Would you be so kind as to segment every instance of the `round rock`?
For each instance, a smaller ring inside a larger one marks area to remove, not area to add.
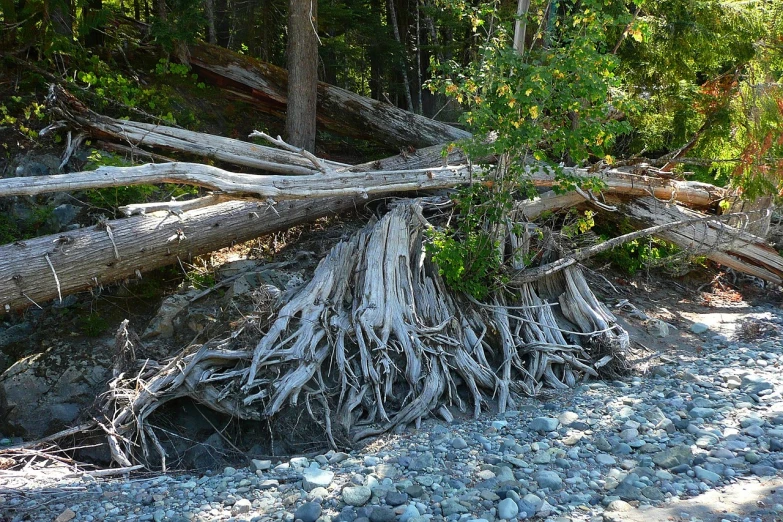
[[[308,502],[303,504],[295,511],[294,515],[294,519],[300,519],[304,522],[314,522],[320,517],[322,509],[319,503],[312,502]]]
[[[514,500],[510,498],[506,498],[498,504],[497,512],[499,518],[509,520],[517,516],[519,509],[517,504]]]
[[[555,418],[545,417],[539,417],[534,419],[529,423],[528,428],[533,431],[544,432],[551,432],[556,430],[559,424],[559,420]]]
[[[342,501],[351,506],[362,506],[368,502],[372,495],[371,488],[364,486],[351,487],[349,486],[342,489]]]

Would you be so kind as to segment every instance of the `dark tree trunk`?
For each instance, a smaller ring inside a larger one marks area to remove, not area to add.
[[[16,9],[15,0],[0,0],[0,9],[4,14],[4,18],[3,23],[0,27],[0,49],[13,49],[15,46],[16,36],[16,29],[14,29],[16,22]]]
[[[103,0],[88,0],[86,7],[83,10],[83,18],[85,23],[89,28],[87,35],[85,37],[85,45],[87,48],[101,46],[104,41],[105,28],[103,24],[98,25],[98,16],[103,7]]]
[[[55,33],[62,36],[73,37],[72,8],[71,0],[50,0],[49,5],[49,14],[50,22]]]
[[[436,144],[448,143],[471,137],[468,132],[397,108],[324,83],[319,83],[317,96],[318,108],[316,115],[318,122],[324,129],[334,133],[366,140],[374,140],[389,147],[424,147]],[[252,103],[264,112],[280,117],[285,117],[288,87],[288,75],[285,70],[208,44],[199,44],[190,46],[190,65],[203,79],[217,85],[233,96]]]
[[[288,142],[311,152],[315,150],[317,92],[318,88],[317,70],[318,58],[318,42],[316,32],[317,0],[290,0],[289,4],[287,61],[289,74],[288,81],[288,96],[286,120],[286,133]]]
[[[224,47],[228,46],[230,38],[230,17],[227,0],[217,0],[215,4],[216,14],[217,45]]]
[[[167,11],[166,4],[165,0],[156,0],[156,5],[157,15],[160,21],[165,22],[167,19]]]
[[[217,38],[215,20],[215,9],[214,0],[204,0],[204,4],[205,14],[207,21],[207,39],[209,43],[213,44],[217,44]]]

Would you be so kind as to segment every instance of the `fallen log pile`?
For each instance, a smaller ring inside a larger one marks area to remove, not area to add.
[[[423,147],[456,141],[470,137],[470,133],[454,127],[351,92],[319,81],[317,97],[318,110],[316,115],[319,126],[339,135],[368,140],[376,140],[382,144],[393,147]],[[188,64],[202,78],[218,86],[225,92],[235,97],[252,103],[262,111],[284,118],[287,101],[287,90],[288,74],[286,70],[250,57],[236,54],[214,45],[199,43],[190,46]]]
[[[450,291],[424,248],[427,230],[436,225],[432,211],[449,205],[449,197],[410,199],[388,204],[393,209],[338,245],[322,260],[309,282],[277,304],[276,314],[252,346],[231,338],[186,349],[171,361],[139,361],[124,368],[111,383],[102,403],[112,456],[121,465],[166,466],[166,453],[145,418],[171,399],[188,396],[216,410],[247,420],[274,416],[289,405],[302,405],[323,424],[325,433],[333,447],[343,440],[357,440],[437,414],[449,419],[451,406],[479,415],[489,398],[496,398],[500,411],[514,407],[517,395],[539,393],[543,387],[567,388],[587,378],[618,375],[629,368],[625,355],[630,338],[587,285],[577,262],[620,243],[625,237],[571,252],[553,250],[550,231],[530,235],[531,220],[543,212],[579,205],[595,206],[604,212],[620,209],[640,226],[633,238],[654,234],[723,265],[780,285],[783,280],[783,259],[760,238],[725,223],[742,215],[711,216],[729,193],[711,185],[666,179],[628,169],[606,169],[597,173],[568,168],[571,177],[599,176],[604,183],[602,192],[544,193],[535,200],[519,201],[505,230],[498,230],[499,248],[513,271],[505,290],[494,290],[484,302]],[[115,140],[150,153],[159,150],[214,159],[252,171],[240,173],[196,163],[174,162],[36,177],[0,179],[0,197],[133,184],[175,182],[210,188],[214,194],[188,201],[134,204],[124,209],[128,217],[69,232],[0,246],[0,306],[6,312],[128,277],[315,218],[353,208],[376,196],[455,187],[471,183],[479,172],[453,150],[444,161],[438,146],[353,167],[323,161],[262,133],[254,133],[284,150],[164,127],[114,120],[81,108],[65,92],[53,88],[51,101],[57,115],[73,128],[101,139]],[[562,258],[537,267],[521,265],[518,254],[536,248]],[[553,169],[530,164],[530,180],[544,190],[557,182]],[[126,322],[117,333],[118,354],[133,354],[133,341]]]

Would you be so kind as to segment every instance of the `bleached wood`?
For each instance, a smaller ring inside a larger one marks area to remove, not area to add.
[[[47,255],[57,273],[62,295],[92,289],[173,263],[178,259],[188,260],[195,256],[321,217],[355,208],[360,202],[353,198],[326,198],[315,201],[282,201],[275,205],[256,201],[234,201],[217,204],[176,215],[165,212],[108,221],[120,259],[116,259],[114,246],[103,226],[90,227],[0,246],[0,314],[29,306],[32,301],[43,303],[58,296],[57,287],[46,259]]]
[[[390,104],[371,99],[332,85],[320,82],[318,86],[316,115],[319,127],[340,135],[375,141],[391,147],[424,147],[441,143],[447,143],[469,138],[472,134],[461,129],[398,108]],[[286,109],[288,73],[283,69],[212,45],[200,43],[190,46],[189,65],[204,79],[217,85],[237,98],[250,102],[263,111],[284,118]]]
[[[662,232],[659,237],[675,244],[694,255],[702,255],[722,265],[776,284],[783,284],[783,257],[762,238],[729,225],[733,216],[735,223],[738,218],[765,219],[769,208],[756,211],[722,215],[710,220],[695,223],[690,227],[680,227]],[[701,214],[677,205],[666,205],[651,198],[638,198],[627,205],[628,215],[639,222],[655,225],[678,220],[697,219]]]
[[[515,296],[504,290],[490,306],[474,300],[475,307],[459,305],[462,298],[445,288],[437,266],[421,254],[427,222],[417,201],[404,201],[347,240],[337,244],[319,264],[308,284],[284,298],[274,320],[254,346],[229,351],[217,349],[215,340],[194,351],[183,351],[179,356],[134,378],[116,378],[103,410],[112,420],[112,428],[124,440],[115,458],[150,463],[150,446],[163,458],[163,450],[143,438],[146,432],[151,438],[155,431],[145,420],[149,412],[178,397],[187,396],[211,408],[244,419],[266,418],[299,408],[316,417],[310,402],[318,401],[323,408],[319,415],[327,432],[325,438],[334,446],[333,427],[340,425],[343,435],[357,440],[406,425],[419,425],[424,417],[432,415],[453,418],[448,406],[468,412],[458,382],[466,383],[474,415],[479,416],[488,399],[497,397],[499,409],[516,408],[520,394],[536,394],[545,385],[562,390],[575,385],[580,379],[607,371],[607,359],[622,365],[629,338],[610,313],[596,300],[576,266],[564,271],[565,287],[559,300],[566,316],[576,325],[563,330],[551,308],[558,303],[545,303],[528,284]],[[580,336],[581,341],[565,342],[564,331]]]
[[[652,196],[660,200],[675,202],[700,209],[712,207],[729,196],[729,192],[725,189],[701,182],[666,179],[654,176],[633,173],[627,170],[610,168],[595,172],[591,172],[587,169],[563,168],[562,173],[579,178],[595,177],[603,181],[607,186],[604,191],[609,194],[620,194],[628,196]],[[530,165],[527,169],[533,184],[539,187],[552,187],[557,183],[555,170],[543,164]]]
[[[253,195],[260,198],[295,199],[342,196],[365,196],[382,193],[455,187],[465,183],[469,180],[468,167],[441,167],[403,171],[378,171],[359,173],[348,172],[300,176],[260,175],[234,173],[204,164],[175,162],[173,163],[150,164],[134,167],[101,167],[94,171],[32,177],[20,177],[0,179],[0,197],[72,191],[143,184],[176,183],[195,185],[235,195]]]
[[[94,137],[116,141],[127,146],[162,149],[175,152],[194,154],[206,158],[242,166],[273,172],[301,175],[311,174],[317,171],[313,164],[299,154],[270,147],[219,136],[195,132],[170,126],[115,119],[93,112],[72,95],[60,87],[53,85],[50,89],[48,102],[54,114]],[[345,167],[340,163],[325,161],[323,162],[333,168]]]
[[[741,217],[740,213],[717,216],[710,216],[676,205],[666,205],[650,197],[635,199],[625,207],[626,215],[640,223],[652,226],[608,240],[598,244],[580,249],[551,263],[534,268],[519,271],[511,277],[511,284],[520,285],[535,281],[560,271],[588,258],[640,237],[655,236],[671,242],[695,255],[703,255],[723,265],[777,284],[783,283],[783,258],[761,238],[729,226],[724,222]]]

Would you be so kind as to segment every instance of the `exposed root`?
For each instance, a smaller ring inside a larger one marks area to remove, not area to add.
[[[450,419],[450,406],[479,415],[487,399],[496,397],[500,411],[514,407],[517,396],[537,394],[544,386],[559,389],[622,367],[629,337],[590,290],[576,265],[534,282],[521,284],[512,292],[496,293],[491,303],[480,303],[450,294],[442,282],[437,268],[423,252],[424,233],[428,225],[417,202],[404,203],[337,246],[320,263],[309,283],[285,300],[266,333],[252,349],[243,347],[235,335],[222,342],[192,348],[162,366],[149,362],[133,375],[126,370],[113,379],[103,405],[109,420],[106,426],[115,460],[125,466],[132,462],[165,462],[165,452],[146,420],[163,403],[186,395],[218,411],[244,419],[270,418],[289,407],[304,407],[320,423],[332,447],[337,445],[334,429],[357,440],[410,424],[418,425],[423,418],[436,413]],[[508,239],[514,249],[525,247],[518,238]],[[130,336],[124,331],[117,338],[125,346]]]

